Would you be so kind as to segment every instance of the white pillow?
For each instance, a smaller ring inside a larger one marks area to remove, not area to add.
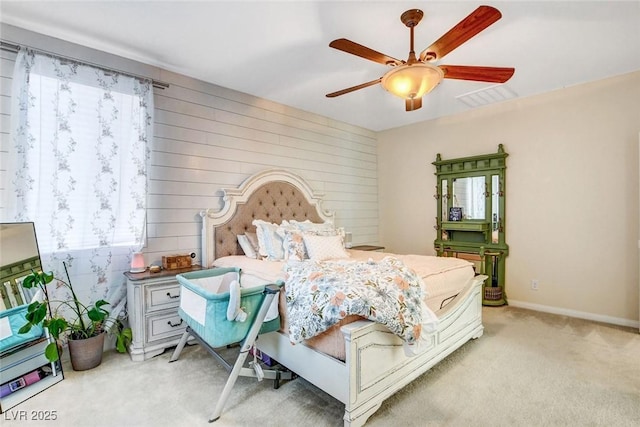
[[[344,248],[344,244],[342,236],[338,235],[330,236],[317,236],[304,234],[303,237],[306,249],[310,259],[320,261],[330,259],[343,258],[347,258],[350,256]]]
[[[254,232],[245,231],[244,235],[245,235],[256,253],[258,253],[259,249],[257,234]]]
[[[302,222],[293,220],[289,221],[290,225],[296,228],[304,233],[308,233],[318,235],[334,235],[338,234],[336,229],[333,223],[328,222],[322,223],[314,223],[309,220],[306,220]]]
[[[283,240],[282,237],[278,235],[277,231],[279,226],[275,223],[271,223],[261,220],[253,220],[252,223],[256,228],[256,233],[258,238],[259,250],[259,254],[263,257],[265,257],[269,260],[284,260]]]
[[[247,257],[255,259],[259,257],[253,246],[246,235],[237,235],[237,238],[238,242],[244,253]]]

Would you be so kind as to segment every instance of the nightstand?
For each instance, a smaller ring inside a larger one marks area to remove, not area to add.
[[[370,245],[355,245],[357,246],[352,246],[350,249],[365,251],[374,251],[383,252],[385,248],[384,246]]]
[[[163,270],[157,273],[147,271],[140,273],[124,272],[127,279],[127,302],[129,314],[129,321],[133,336],[129,349],[130,356],[133,361],[143,361],[162,353],[168,348],[177,345],[187,326],[177,313],[180,299],[180,286],[176,278],[177,274],[203,269],[196,265],[187,268],[170,270]]]

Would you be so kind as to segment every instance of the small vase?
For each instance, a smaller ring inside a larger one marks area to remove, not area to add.
[[[91,338],[75,340],[69,339],[68,343],[69,347],[70,358],[73,370],[78,371],[88,370],[96,367],[101,364],[102,358],[105,335],[104,332]]]

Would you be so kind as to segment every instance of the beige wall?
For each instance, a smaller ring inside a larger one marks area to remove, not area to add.
[[[640,128],[640,71],[539,96],[484,107],[455,116],[382,132],[378,135],[381,242],[395,252],[432,254],[436,206],[434,196],[436,182],[432,163],[439,152],[444,159],[495,152],[500,142],[509,154],[507,161],[506,238],[511,250],[507,260],[506,289],[511,304],[637,326],[639,281],[638,274],[638,132]],[[539,291],[531,290],[531,279],[539,279]]]

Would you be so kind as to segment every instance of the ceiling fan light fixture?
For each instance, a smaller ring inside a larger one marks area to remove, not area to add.
[[[419,62],[411,64],[405,64],[395,68],[386,73],[382,78],[381,83],[385,90],[403,99],[409,99],[420,98],[432,90],[441,82],[444,77],[444,73],[439,67],[426,63]]]

